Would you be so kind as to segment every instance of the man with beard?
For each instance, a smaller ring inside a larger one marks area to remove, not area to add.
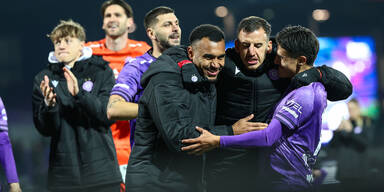
[[[144,24],[148,36],[151,40],[153,47],[143,55],[135,58],[127,60],[125,65],[116,81],[116,83],[112,90],[107,111],[108,118],[114,120],[130,120],[131,134],[130,141],[132,147],[134,143],[133,135],[136,123],[136,118],[138,114],[138,102],[143,92],[143,88],[140,84],[140,80],[143,74],[154,61],[161,55],[163,51],[172,46],[180,45],[181,31],[178,20],[174,13],[174,10],[168,7],[161,6],[153,9],[147,13],[144,20]],[[130,151],[132,149],[125,149]]]
[[[128,57],[133,58],[144,54],[150,47],[146,42],[133,40],[128,38],[129,31],[133,26],[134,28],[133,13],[131,6],[123,0],[108,0],[103,3],[101,7],[101,14],[103,18],[103,23],[102,27],[105,32],[105,38],[98,41],[89,42],[85,45],[92,48],[93,54],[102,56],[104,60],[106,60],[113,71],[115,78],[117,78],[119,73],[122,69],[127,58]],[[125,169],[129,158],[131,145],[130,144],[130,121],[116,121],[111,127],[113,137],[116,148],[117,156],[121,170],[122,175],[125,174]]]
[[[182,139],[199,136],[199,133],[195,130],[195,126],[200,126],[212,128],[215,119],[216,101],[215,81],[224,64],[225,50],[224,34],[218,27],[211,25],[202,25],[195,28],[191,33],[189,38],[191,44],[188,48],[177,46],[167,49],[148,69],[143,75],[141,84],[145,89],[139,101],[139,110],[135,135],[135,144],[128,164],[126,178],[126,190],[132,192],[142,191],[173,192],[179,191],[188,192],[203,191],[203,166],[204,158],[200,156],[194,157],[188,155],[181,151]]]
[[[273,110],[275,105],[279,101],[291,82],[294,89],[310,83],[318,81],[323,84],[327,92],[327,98],[332,101],[344,99],[348,97],[352,92],[352,86],[348,79],[340,72],[326,66],[314,67],[307,71],[305,76],[295,76],[292,80],[289,78],[279,78],[277,71],[277,66],[274,62],[277,44],[270,39],[271,26],[265,19],[255,16],[251,16],[243,19],[239,24],[237,31],[237,38],[235,41],[235,47],[226,50],[226,58],[225,65],[218,78],[217,89],[217,106],[216,125],[228,125],[228,130],[227,135],[237,135],[254,130],[252,129],[237,131],[230,126],[239,119],[247,116],[249,122],[260,122],[269,123],[271,119],[270,115]],[[207,179],[208,191],[255,191],[255,182],[259,182],[262,186],[264,177],[264,169],[267,165],[268,149],[261,148],[255,149],[236,149],[229,148],[225,149],[218,149],[207,154]]]

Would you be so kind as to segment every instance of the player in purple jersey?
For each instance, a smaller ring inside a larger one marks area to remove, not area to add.
[[[124,67],[120,73],[112,90],[107,111],[108,118],[114,120],[130,120],[131,128],[131,147],[134,143],[133,136],[136,124],[136,118],[138,114],[138,102],[143,92],[143,88],[139,83],[143,73],[147,70],[151,63],[157,59],[161,55],[163,51],[172,46],[180,45],[181,31],[178,20],[174,13],[174,10],[168,7],[161,6],[153,9],[148,12],[145,17],[144,22],[148,37],[150,38],[153,48],[151,49],[143,55],[132,59],[127,59]]]
[[[0,161],[1,165],[5,171],[5,176],[6,174],[7,181],[9,184],[9,191],[12,192],[21,192],[20,186],[13,154],[11,145],[8,134],[8,128],[6,111],[2,100],[0,96]],[[2,191],[1,186],[0,187],[0,191]]]
[[[320,141],[321,123],[321,117],[326,105],[327,95],[323,85],[317,81],[308,85],[296,89],[288,88],[283,98],[275,108],[271,122],[266,129],[259,131],[255,131],[234,136],[219,136],[213,135],[204,129],[197,127],[196,129],[202,133],[200,137],[193,139],[189,139],[183,140],[183,143],[190,145],[182,148],[182,150],[187,151],[191,154],[201,154],[214,148],[220,147],[222,148],[233,147],[244,148],[270,146],[272,151],[269,155],[271,173],[270,178],[271,184],[269,187],[276,191],[298,191],[310,189],[313,181],[312,172],[312,167],[314,164],[321,145]],[[280,77],[292,78],[296,75],[304,76],[307,75],[306,70],[311,69],[319,49],[319,44],[317,39],[313,32],[306,28],[299,26],[288,26],[278,33],[276,39],[278,44],[277,55],[275,63],[279,65],[278,72]]]

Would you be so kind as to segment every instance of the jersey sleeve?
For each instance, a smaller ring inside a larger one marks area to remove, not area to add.
[[[135,94],[137,93],[138,88],[140,81],[141,75],[137,60],[138,59],[130,59],[132,60],[127,60],[125,65],[119,75],[113,88],[112,87],[111,95],[118,95],[122,97],[128,102],[133,102]]]
[[[287,95],[288,99],[282,99],[286,102],[276,110],[279,110],[275,113],[274,118],[278,119],[281,123],[290,129],[295,129],[301,126],[307,119],[311,117],[314,105],[314,95],[312,86],[310,85],[304,87],[298,88],[293,94]]]
[[[3,103],[0,97],[0,131],[8,131],[7,117],[5,108]]]

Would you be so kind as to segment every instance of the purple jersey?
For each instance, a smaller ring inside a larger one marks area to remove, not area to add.
[[[8,132],[7,117],[4,105],[1,98],[0,99],[0,108],[1,112],[0,117],[0,163],[4,170],[8,183],[15,183],[19,182],[18,177],[16,170],[16,167],[13,154],[12,151],[12,147],[9,139]]]
[[[314,82],[309,85],[293,90],[280,101],[274,112],[273,118],[278,119],[284,126],[282,136],[274,145],[272,154],[270,155],[271,167],[283,177],[282,180],[287,183],[300,187],[306,187],[310,186],[313,179],[311,169],[315,162],[316,158],[321,146],[320,139],[322,118],[322,114],[327,104],[327,95],[323,85],[317,82]]]
[[[0,97],[0,131],[8,131],[7,117],[6,112],[2,99]]]
[[[111,91],[111,95],[118,95],[124,98],[128,102],[138,103],[140,98],[143,93],[143,89],[140,83],[141,78],[143,73],[147,70],[151,63],[157,59],[151,55],[151,49],[141,56],[134,58],[127,59],[123,68],[119,74],[115,84]],[[134,143],[134,132],[136,123],[136,119],[130,120],[131,136],[130,140],[131,142],[131,148]]]
[[[276,178],[271,179],[275,187],[280,187],[285,188],[289,185],[292,189],[304,189],[309,187],[313,179],[311,170],[321,146],[320,139],[321,126],[322,118],[322,114],[326,106],[326,91],[321,83],[316,82],[309,85],[294,90],[288,93],[279,103],[275,109],[272,120],[266,129],[260,131],[256,131],[234,136],[220,136],[220,147],[241,147],[272,146],[270,158],[271,167],[275,172]]]

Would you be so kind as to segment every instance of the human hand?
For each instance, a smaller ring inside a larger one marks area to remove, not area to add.
[[[67,85],[68,89],[72,96],[76,96],[78,94],[79,90],[77,79],[74,75],[68,68],[64,67],[63,66],[64,74],[65,78],[67,82]]]
[[[238,135],[249,132],[254,131],[261,130],[265,129],[268,125],[269,124],[258,122],[250,122],[250,120],[255,116],[252,114],[248,116],[239,120],[235,123],[232,126],[232,130],[233,128],[234,135]]]
[[[9,186],[9,192],[22,192],[21,188],[20,187],[19,183],[10,183]]]
[[[48,76],[45,75],[44,78],[44,80],[42,80],[40,85],[40,89],[44,98],[44,101],[47,106],[51,107],[55,106],[56,102],[56,93],[53,92],[53,88],[49,86],[49,80]]]
[[[199,137],[191,139],[186,139],[182,140],[183,145],[184,144],[188,144],[188,146],[184,147],[181,148],[182,151],[188,151],[188,154],[201,155],[206,152],[218,147],[219,147],[220,143],[220,136],[213,135],[213,134],[206,130],[197,126],[196,125],[196,130],[198,130],[201,134]]]

